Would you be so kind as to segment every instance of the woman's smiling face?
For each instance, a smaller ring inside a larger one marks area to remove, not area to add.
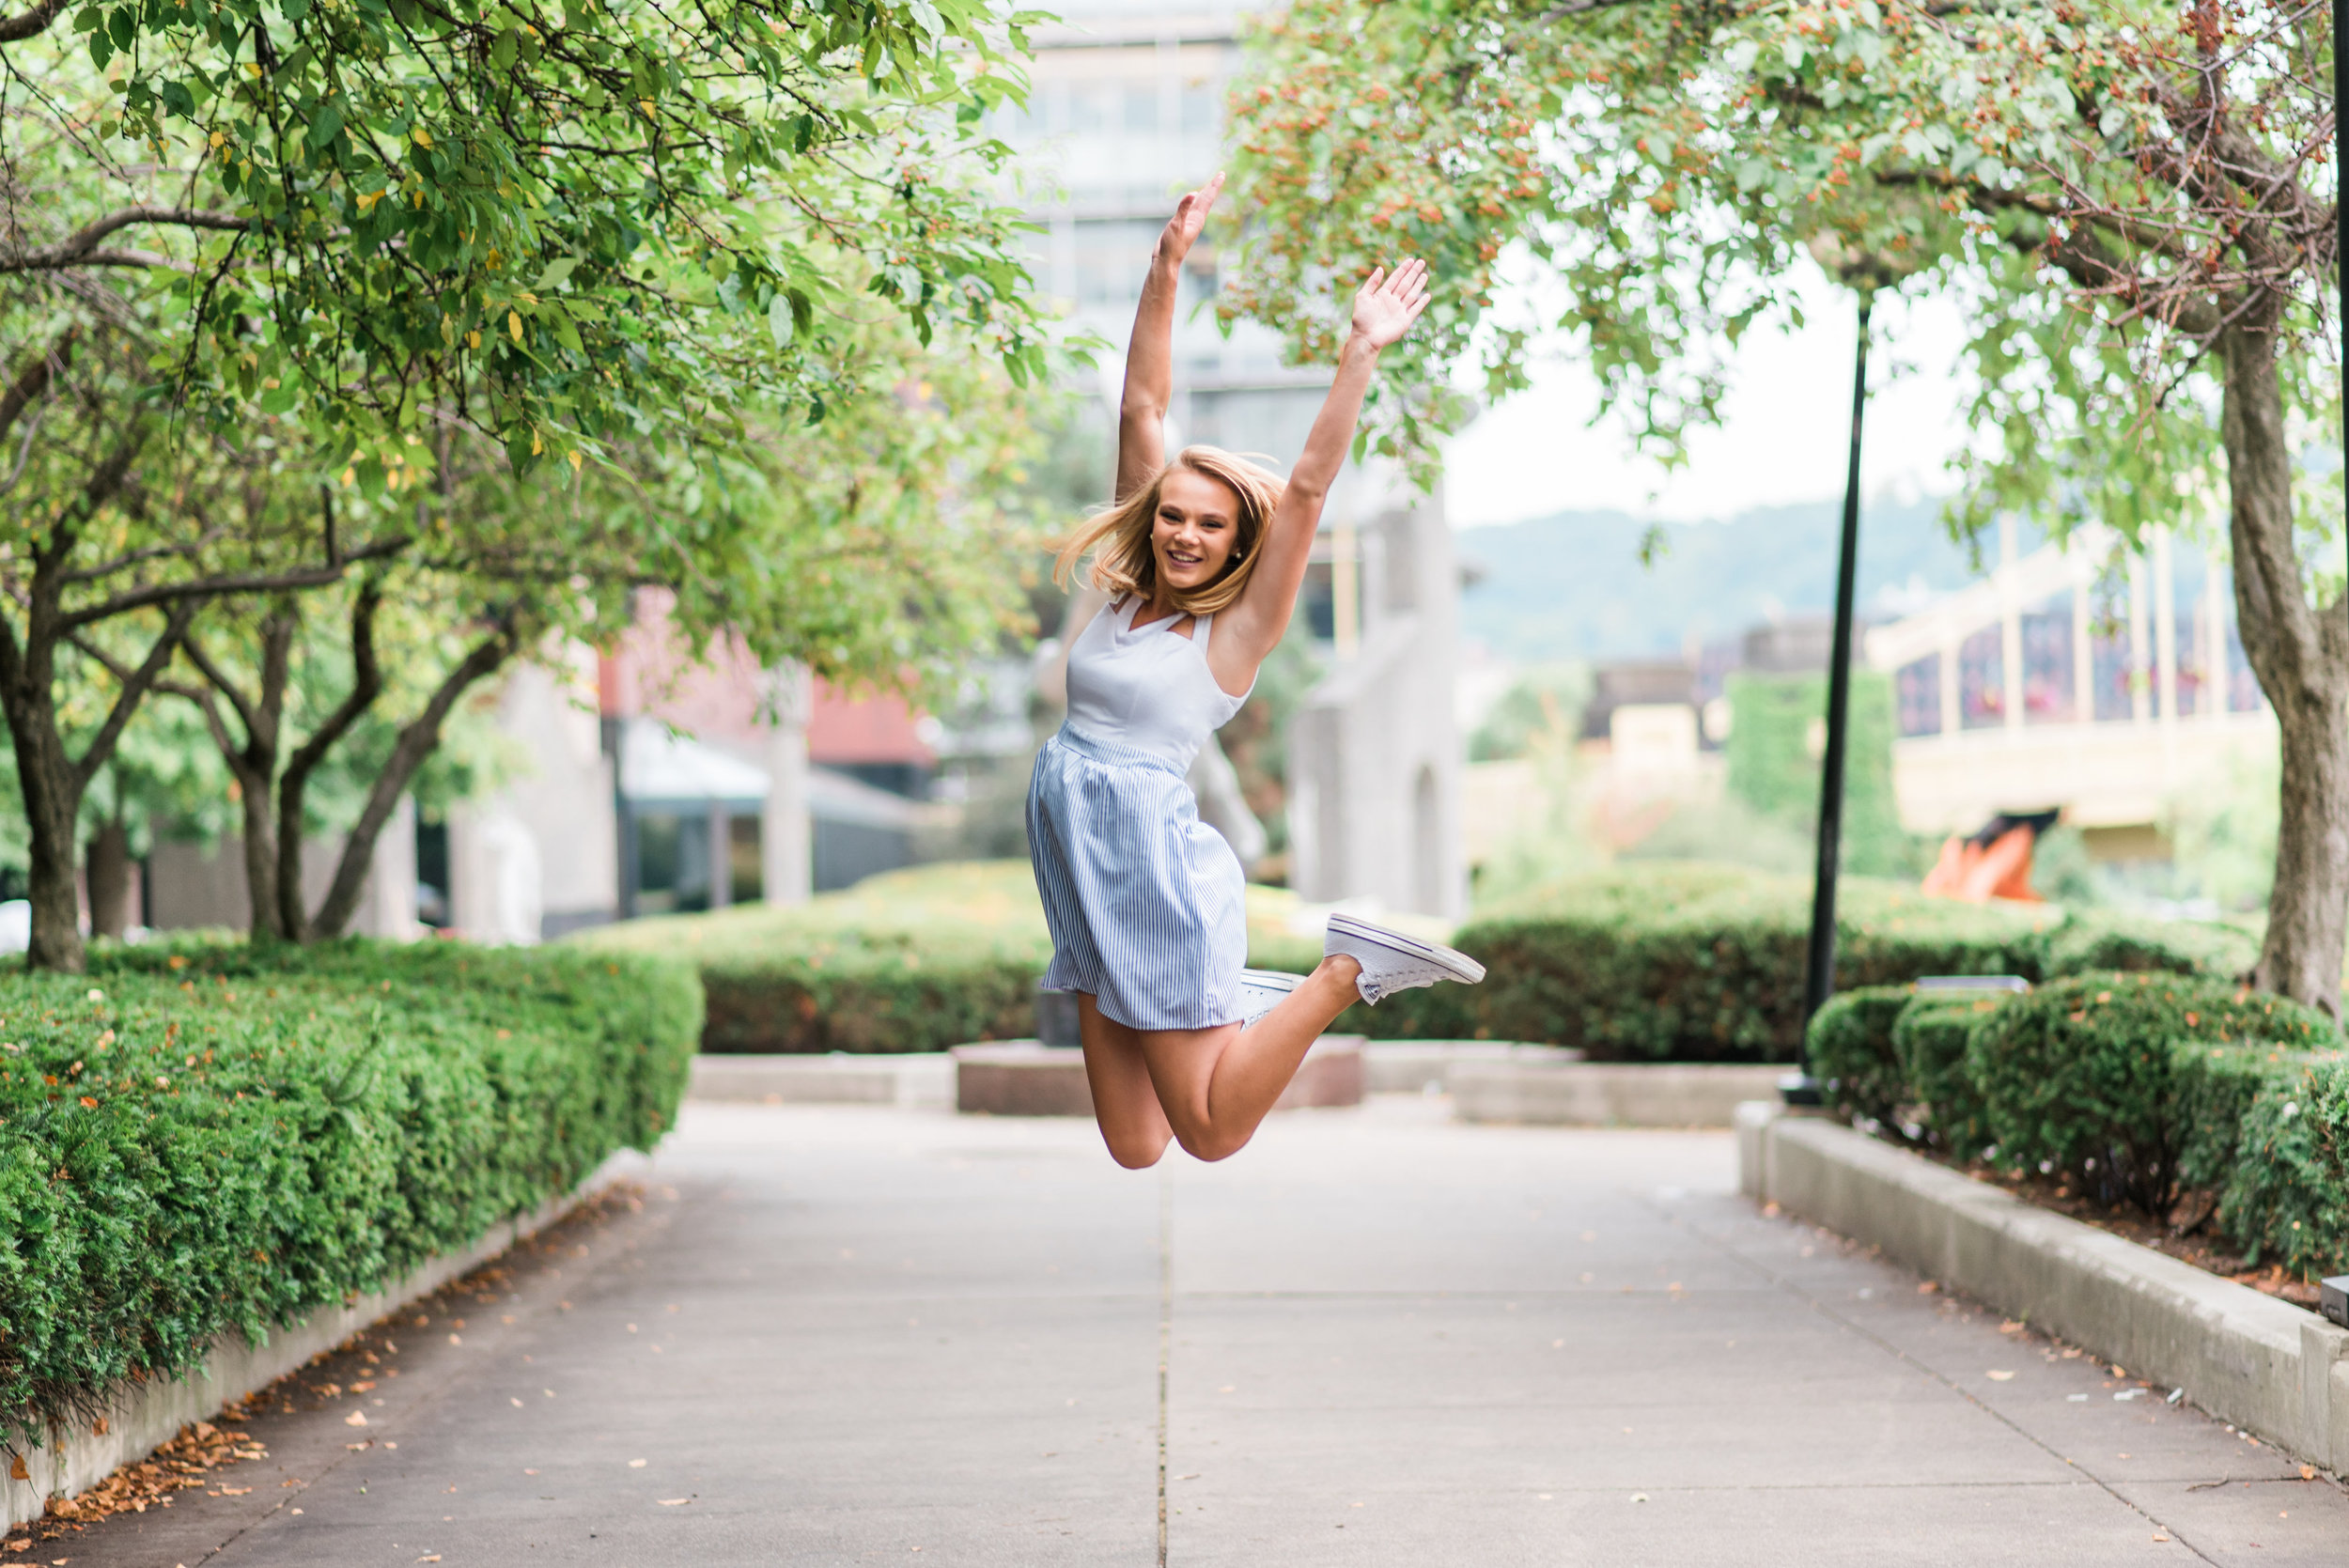
[[[1193,591],[1213,582],[1222,572],[1237,543],[1239,499],[1233,489],[1220,480],[1179,467],[1164,475],[1152,531],[1152,547],[1159,582],[1170,590]]]

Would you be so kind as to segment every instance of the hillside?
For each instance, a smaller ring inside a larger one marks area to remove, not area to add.
[[[1839,503],[1826,502],[1750,511],[1726,521],[1667,524],[1668,549],[1650,568],[1637,558],[1644,522],[1621,512],[1567,512],[1522,523],[1461,530],[1454,540],[1460,559],[1484,574],[1462,597],[1461,634],[1512,660],[1609,659],[1672,654],[1692,633],[1704,642],[1727,638],[1775,616],[1830,610],[1835,578]],[[1859,589],[1862,615],[1884,618],[1906,613],[1931,591],[1959,587],[1976,576],[1965,550],[1948,537],[1938,499],[1873,505],[1863,513]]]

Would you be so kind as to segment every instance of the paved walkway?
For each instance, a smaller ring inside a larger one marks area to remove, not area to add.
[[[1151,1568],[1588,1564],[2331,1564],[2349,1560],[2349,1495],[2216,1424],[1794,1223],[1762,1217],[1737,1197],[1726,1135],[1454,1127],[1435,1101],[1391,1100],[1359,1110],[1283,1115],[1231,1163],[1119,1172],[1084,1125],[846,1108],[692,1107],[639,1210],[577,1227],[474,1296],[438,1302],[356,1353],[309,1372],[294,1410],[255,1420],[272,1457],[224,1472],[225,1485],[24,1553],[76,1568],[443,1564],[739,1565],[894,1562]]]

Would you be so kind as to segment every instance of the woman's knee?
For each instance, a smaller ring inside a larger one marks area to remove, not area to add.
[[[1112,1132],[1104,1127],[1103,1132],[1105,1143],[1114,1161],[1124,1169],[1140,1170],[1153,1167],[1162,1157],[1170,1138],[1166,1133]]]
[[[1234,1133],[1209,1126],[1189,1128],[1177,1128],[1175,1139],[1189,1155],[1204,1162],[1218,1162],[1235,1156],[1252,1141],[1254,1128]]]

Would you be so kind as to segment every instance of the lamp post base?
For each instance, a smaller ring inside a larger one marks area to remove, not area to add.
[[[1824,1105],[1823,1086],[1820,1080],[1802,1071],[1781,1076],[1778,1084],[1783,1105],[1791,1107],[1816,1108]]]

